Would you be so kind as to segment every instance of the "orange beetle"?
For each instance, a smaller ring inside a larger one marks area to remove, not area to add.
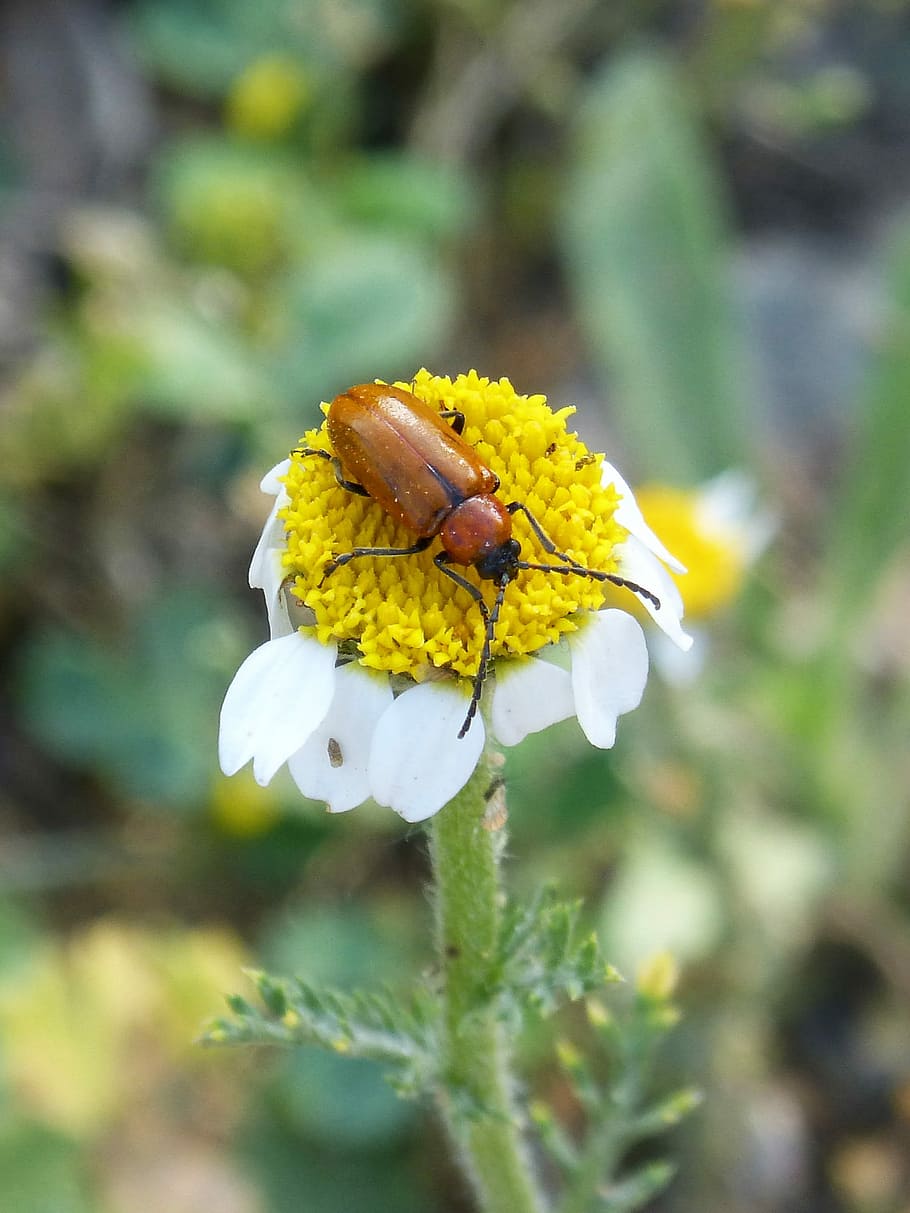
[[[519,502],[504,504],[496,495],[500,480],[462,437],[465,415],[455,410],[438,412],[410,392],[392,385],[362,384],[335,397],[327,414],[327,430],[335,454],[314,448],[300,448],[293,453],[317,456],[332,462],[338,483],[349,491],[375,500],[385,512],[418,538],[406,548],[360,547],[329,559],[322,580],[354,558],[408,556],[425,550],[437,535],[443,547],[434,560],[439,570],[468,592],[477,604],[485,623],[485,637],[468,711],[458,736],[465,737],[478,706],[490,658],[492,642],[507,584],[523,569],[582,576],[621,585],[659,605],[659,600],[649,591],[618,576],[586,568],[558,550],[526,506]],[[549,565],[522,561],[520,544],[512,536],[512,514],[522,511],[544,550],[562,563]],[[488,607],[480,590],[450,565],[473,566],[481,578],[496,582],[497,592],[493,609]]]

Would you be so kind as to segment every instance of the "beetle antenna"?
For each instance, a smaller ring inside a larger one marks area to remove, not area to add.
[[[633,582],[619,576],[585,568],[584,566],[572,564],[560,565],[548,565],[519,561],[518,568],[523,569],[571,575],[585,576],[598,581],[607,581],[618,586],[625,588],[649,601],[657,610],[661,609],[661,599],[651,591]]]
[[[476,675],[473,683],[471,701],[464,721],[457,736],[460,740],[467,734],[478,707],[491,656],[491,648],[495,629],[499,616],[506,588],[510,579],[509,575],[504,575],[499,582],[495,602],[491,611],[482,600],[478,602],[486,621],[484,642]]]

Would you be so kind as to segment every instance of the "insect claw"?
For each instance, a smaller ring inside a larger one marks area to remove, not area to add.
[[[332,557],[326,564],[323,571],[319,584],[320,589],[326,581],[339,567],[339,562]]]

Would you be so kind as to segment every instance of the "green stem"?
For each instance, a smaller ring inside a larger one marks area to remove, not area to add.
[[[484,828],[485,796],[496,776],[493,758],[488,750],[465,788],[433,820],[430,831],[430,846],[435,882],[436,938],[440,968],[444,976],[442,1038],[444,1085],[441,1095],[442,1111],[484,1213],[542,1213],[545,1207],[521,1133],[521,1119],[515,1105],[507,1036],[492,989],[501,922],[501,898],[498,867],[505,831]]]

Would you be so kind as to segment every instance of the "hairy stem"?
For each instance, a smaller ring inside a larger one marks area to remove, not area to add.
[[[463,791],[434,818],[429,832],[435,885],[436,939],[440,968],[444,976],[442,1044],[444,1082],[440,1097],[443,1114],[484,1213],[542,1213],[545,1207],[521,1133],[521,1119],[515,1104],[508,1039],[492,988],[501,922],[501,901],[498,866],[504,843],[503,830],[485,829],[486,796],[497,777],[493,757],[488,751]]]

